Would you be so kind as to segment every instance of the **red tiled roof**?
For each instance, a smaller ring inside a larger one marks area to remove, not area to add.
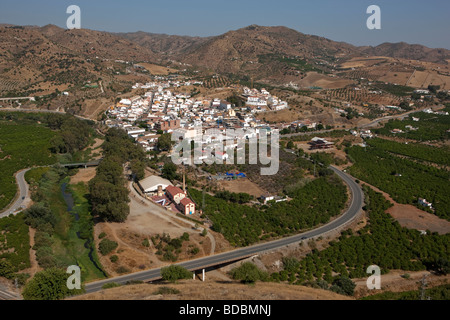
[[[184,193],[180,188],[173,186],[169,186],[166,188],[166,192],[170,194],[173,197],[178,194],[180,193]]]
[[[191,204],[194,204],[193,201],[192,201],[188,198],[184,198],[179,202],[184,206]]]

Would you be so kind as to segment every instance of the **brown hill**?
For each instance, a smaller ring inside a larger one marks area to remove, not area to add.
[[[349,58],[362,55],[379,56],[444,63],[450,58],[450,50],[442,49],[432,49],[421,45],[402,43],[385,43],[375,47],[364,46],[358,47],[342,42],[338,42],[312,35],[307,35],[292,29],[281,26],[269,27],[253,25],[247,27],[231,31],[221,35],[207,38],[156,34],[143,32],[117,34],[148,49],[155,53],[184,62],[203,67],[219,73],[238,73],[267,76],[276,73],[283,75],[289,74],[289,70],[306,71],[311,71],[312,67],[304,64],[307,63],[320,70],[328,71],[336,63]]]
[[[332,61],[336,56],[344,56],[353,54],[357,51],[355,46],[344,43],[336,42],[318,36],[306,35],[292,29],[284,27],[267,27],[253,25],[226,33],[191,46],[178,58],[193,65],[200,65],[218,72],[228,73],[249,72],[265,73],[274,72],[272,66],[276,65],[282,68],[291,63],[296,64],[295,60],[284,62],[283,58],[305,59],[314,63],[321,60],[328,62]]]
[[[200,44],[207,41],[211,37],[194,37],[151,33],[139,31],[138,32],[128,33],[117,33],[115,34],[135,43],[139,44],[141,46],[150,49],[154,53],[171,56],[179,54],[185,52],[189,48]]]
[[[450,59],[450,50],[445,49],[441,48],[433,49],[422,45],[416,44],[410,44],[403,42],[398,43],[384,43],[379,45],[375,47],[361,47],[360,49],[361,53],[366,55],[373,56],[385,56],[395,58],[424,61],[430,62],[441,63],[446,64],[448,59]]]
[[[155,61],[159,59],[152,51],[135,43],[107,32],[102,32],[84,29],[76,30],[66,30],[53,25],[49,25],[42,27],[29,26],[25,27],[19,26],[5,26],[0,26],[0,95],[6,94],[13,95],[18,94],[37,95],[55,91],[55,89],[64,90],[69,86],[82,86],[89,81],[97,81],[97,79],[107,77],[111,74],[104,62],[116,59],[131,61]]]

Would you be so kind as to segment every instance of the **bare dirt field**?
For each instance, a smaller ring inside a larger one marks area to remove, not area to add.
[[[167,75],[170,73],[177,72],[177,70],[175,69],[169,68],[162,66],[157,65],[148,63],[139,63],[139,65],[141,65],[151,73],[151,74],[156,75]]]
[[[333,89],[342,88],[350,84],[355,83],[351,80],[347,79],[336,78],[328,76],[314,72],[309,72],[305,78],[297,82],[299,86],[307,88],[312,87],[320,87],[326,89]]]
[[[117,271],[119,266],[126,266],[129,272],[135,272],[147,269],[164,266],[170,263],[161,260],[161,256],[156,255],[156,249],[151,240],[152,236],[167,234],[173,239],[182,236],[185,232],[189,234],[189,241],[185,241],[178,256],[178,261],[195,258],[208,255],[212,253],[230,250],[231,247],[223,236],[209,230],[205,238],[199,234],[203,231],[203,225],[196,229],[194,227],[195,223],[176,216],[175,213],[166,210],[162,207],[143,199],[136,191],[133,187],[130,187],[130,213],[127,219],[124,223],[110,223],[102,222],[95,225],[95,239],[97,247],[101,240],[97,238],[102,232],[106,233],[108,239],[118,242],[118,248],[106,256],[99,255],[100,261],[110,276],[120,275]],[[110,256],[115,254],[119,257],[118,262],[114,263],[110,261]],[[193,256],[190,252],[195,247],[199,248],[199,252]],[[145,247],[142,242],[146,239],[150,242],[150,247]]]
[[[84,168],[80,168],[77,173],[73,176],[71,177],[70,182],[72,184],[76,184],[80,182],[84,182],[86,183],[88,182],[95,177],[96,173],[96,168],[94,167],[90,167],[85,169]]]
[[[369,67],[375,65],[375,64],[388,61],[391,58],[385,57],[378,57],[372,56],[374,57],[367,57],[369,58],[361,57],[357,57],[350,59],[351,60],[345,62],[340,65],[341,68],[350,68]]]
[[[86,100],[83,104],[83,109],[82,107],[83,112],[81,115],[90,119],[92,119],[96,120],[101,112],[103,112],[109,108],[113,103],[114,102],[109,99],[105,98],[99,98],[98,96],[98,98]]]
[[[386,74],[377,79],[380,81],[398,84],[401,85],[406,85],[407,82],[410,78],[413,73],[413,72],[410,71],[404,72],[391,71],[386,73]]]
[[[256,115],[257,120],[258,119],[266,119],[266,121],[273,122],[290,122],[299,118],[299,113],[294,110],[290,109],[284,109],[284,110],[269,112],[260,113]]]
[[[225,190],[236,193],[247,193],[256,197],[259,197],[266,192],[256,184],[249,180],[244,178],[240,179],[239,179],[228,181],[222,181],[220,182],[219,187],[221,187]]]
[[[414,74],[406,84],[407,85],[413,87],[422,88],[426,88],[430,85],[439,85],[443,89],[449,90],[450,86],[450,76],[441,75],[436,72],[432,71],[416,71]]]
[[[440,218],[435,215],[429,213],[421,210],[412,205],[408,205],[395,203],[393,207],[389,208],[386,212],[390,214],[395,219],[403,226],[407,228],[421,230],[429,230],[433,232],[437,232],[440,234],[445,234],[450,232],[450,222],[446,220]]]

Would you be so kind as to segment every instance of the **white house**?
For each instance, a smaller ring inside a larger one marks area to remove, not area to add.
[[[418,198],[420,199],[418,201],[420,205],[427,207],[431,209],[432,207],[432,203],[429,202],[422,198]]]

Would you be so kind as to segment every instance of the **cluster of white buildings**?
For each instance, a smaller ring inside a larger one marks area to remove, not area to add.
[[[442,115],[449,115],[449,112],[443,111],[434,111],[430,108],[428,108],[422,111],[425,113],[431,114]]]
[[[247,87],[243,87],[243,96],[247,98],[246,105],[250,107],[254,112],[275,111],[284,109],[288,108],[288,103],[285,101],[283,101],[276,96],[271,95],[266,89],[262,88],[260,92],[258,89],[251,89]]]
[[[150,89],[163,90],[172,87],[178,88],[180,87],[194,85],[203,85],[203,81],[188,81],[172,80],[168,80],[164,78],[160,79],[165,81],[159,81],[149,82],[145,84],[140,83],[136,83],[136,84],[132,86],[132,89],[139,89],[137,88],[146,89]]]
[[[109,119],[104,122],[109,126],[122,128],[142,146],[146,151],[155,150],[158,139],[161,133],[169,133],[176,132],[179,137],[188,140],[194,140],[203,135],[206,130],[211,129],[216,130],[217,134],[210,138],[209,143],[215,141],[220,142],[228,129],[241,129],[249,134],[247,139],[258,133],[261,128],[270,133],[278,127],[269,126],[262,121],[255,118],[256,109],[251,105],[236,107],[229,102],[221,99],[194,98],[185,93],[177,93],[164,88],[166,83],[151,83],[153,89],[146,92],[144,96],[137,96],[127,99],[122,99],[115,106],[111,106],[108,112]],[[267,106],[287,105],[263,89],[259,94],[265,97]],[[250,90],[253,96],[255,90]],[[226,157],[226,151],[221,157]],[[308,123],[308,128],[312,125]]]
[[[350,133],[355,136],[359,136],[364,139],[369,139],[374,137],[374,134],[370,131],[372,130],[367,129],[363,129],[359,131],[360,132],[354,130],[350,130]]]

